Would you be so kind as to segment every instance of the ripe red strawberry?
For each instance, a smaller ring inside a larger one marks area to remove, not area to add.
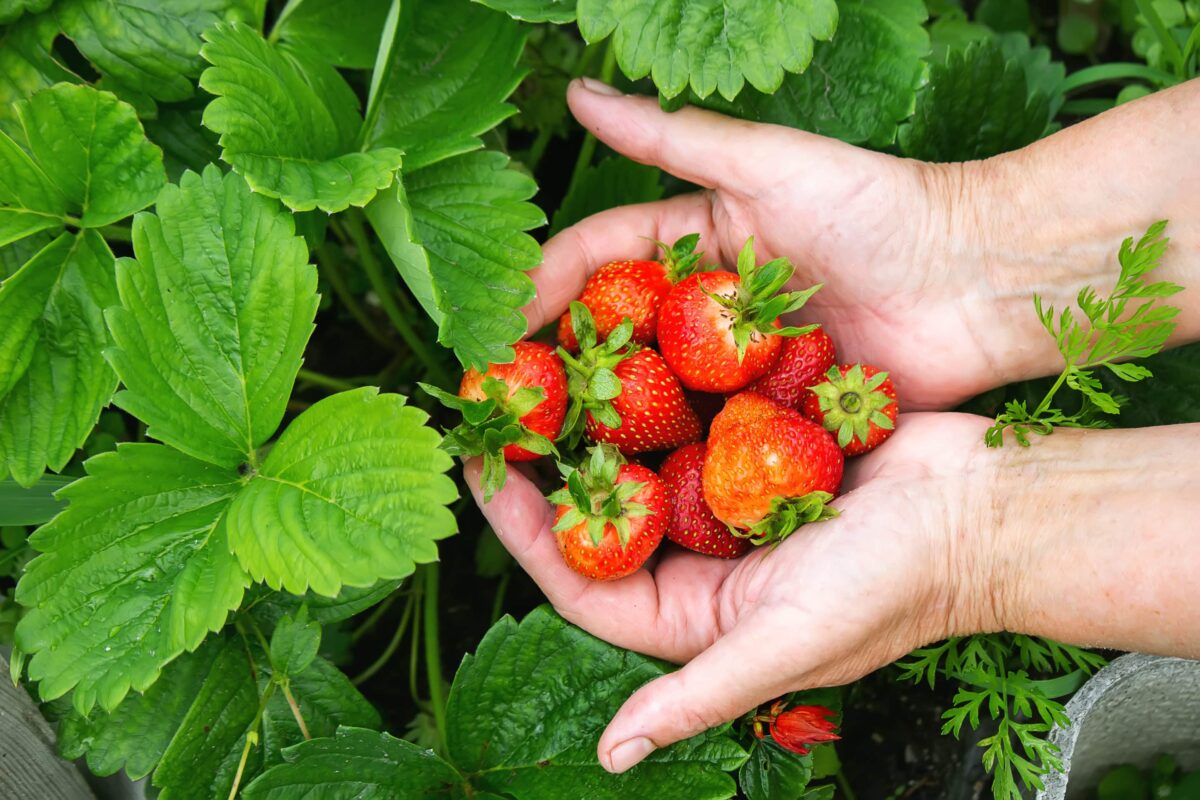
[[[678,381],[657,352],[627,344],[631,326],[628,321],[617,327],[603,344],[598,344],[588,308],[576,302],[571,304],[578,339],[583,346],[577,358],[560,348],[559,352],[566,364],[571,402],[565,425],[567,441],[574,444],[581,425],[593,441],[613,444],[628,455],[674,448],[699,440],[702,426],[689,404]]]
[[[627,317],[633,322],[632,342],[645,345],[653,344],[656,335],[659,307],[675,283],[696,271],[703,254],[694,252],[699,239],[698,233],[680,238],[673,246],[657,243],[664,254],[662,261],[631,260],[611,262],[601,267],[587,282],[579,299],[591,312],[600,338],[604,339]],[[569,310],[558,320],[558,342],[570,352],[578,352],[579,345],[573,329],[572,317]]]
[[[807,388],[823,381],[827,372],[837,361],[833,341],[821,327],[803,335],[786,338],[779,358],[766,374],[746,388],[762,395],[783,406],[801,411],[805,400],[811,394]]]
[[[686,388],[709,392],[732,392],[743,388],[769,371],[778,359],[785,336],[798,336],[810,332],[815,326],[782,328],[778,317],[797,310],[821,287],[815,286],[801,292],[778,293],[792,276],[793,266],[785,259],[777,259],[755,267],[752,237],[739,254],[737,275],[724,272],[711,272],[694,275],[677,284],[663,302],[659,312],[658,339],[661,353]]]
[[[563,363],[552,347],[541,343],[524,341],[514,344],[515,360],[507,364],[490,364],[485,374],[469,368],[463,376],[457,396],[424,383],[421,387],[448,407],[461,411],[463,418],[461,424],[446,433],[442,448],[453,455],[484,456],[482,483],[486,500],[503,486],[506,478],[505,461],[530,461],[554,451],[553,441],[561,434],[568,404],[567,377]]]
[[[630,575],[643,565],[661,541],[671,516],[671,503],[668,489],[654,472],[644,466],[625,463],[618,452],[610,446],[600,445],[592,448],[590,458],[578,468],[564,467],[566,486],[548,497],[550,501],[557,504],[554,529],[559,548],[568,566],[586,577],[598,580],[612,580]]]
[[[859,455],[875,448],[893,434],[899,409],[895,388],[887,373],[869,365],[855,364],[829,368],[826,376],[827,380],[814,386],[804,405],[803,413],[835,435],[839,445],[847,456]]]
[[[737,528],[750,531],[753,542],[781,540],[802,524],[831,516],[834,512],[826,506],[840,487],[844,463],[843,453],[828,432],[796,411],[778,405],[756,394],[747,391],[731,398],[711,428],[702,476],[705,500],[717,518]]]
[[[666,531],[667,538],[679,545],[704,554],[724,558],[735,558],[745,553],[752,546],[748,539],[736,536],[714,516],[704,500],[701,475],[707,447],[704,443],[694,443],[676,450],[661,465],[659,475],[671,494],[672,510],[671,522]]]

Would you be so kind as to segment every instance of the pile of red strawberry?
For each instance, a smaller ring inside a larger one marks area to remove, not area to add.
[[[778,319],[801,308],[819,286],[799,292],[782,291],[794,272],[786,258],[756,266],[751,239],[739,255],[736,273],[703,270],[695,234],[663,248],[664,261],[617,261],[598,269],[558,326],[559,348],[531,341],[517,343],[514,363],[491,365],[484,375],[468,369],[457,396],[425,387],[463,415],[463,423],[447,433],[445,448],[456,454],[484,455],[483,486],[487,499],[504,484],[505,461],[527,461],[555,454],[566,485],[548,497],[557,507],[555,531],[566,562],[578,572],[595,579],[617,579],[638,570],[665,537],[677,544],[714,557],[736,558],[755,544],[780,541],[801,525],[834,515],[828,505],[840,488],[845,458],[874,449],[892,433],[899,408],[888,374],[861,364],[837,366],[832,339],[818,326],[783,327]],[[626,457],[671,450],[657,470]],[[586,454],[577,452],[584,438],[596,444]]]

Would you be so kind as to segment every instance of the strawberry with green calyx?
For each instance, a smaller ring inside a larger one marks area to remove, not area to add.
[[[667,538],[679,545],[703,554],[723,558],[735,558],[750,550],[750,541],[734,534],[727,525],[716,519],[703,498],[702,472],[706,451],[705,443],[694,443],[678,449],[665,459],[659,470],[659,476],[670,491],[672,503],[671,521],[666,533]]]
[[[597,270],[587,282],[579,300],[591,313],[600,338],[606,338],[626,319],[631,319],[633,327],[631,341],[646,346],[654,342],[660,305],[674,284],[702,269],[700,262],[703,254],[695,252],[700,234],[691,234],[681,238],[672,245],[654,241],[663,252],[662,261],[631,260],[610,262]],[[579,343],[575,334],[572,314],[569,310],[558,320],[558,342],[570,352],[579,352]]]
[[[839,446],[847,456],[855,456],[873,450],[893,433],[899,409],[895,388],[887,373],[868,365],[855,364],[829,368],[825,381],[813,386],[803,408],[804,414],[835,435]]]
[[[712,424],[702,474],[704,497],[714,515],[729,526],[744,532],[753,544],[781,541],[803,524],[831,517],[836,513],[828,504],[840,488],[844,465],[844,454],[827,431],[795,410],[786,408],[752,392],[743,392],[731,398]]]
[[[577,357],[559,347],[559,353],[566,366],[571,403],[567,412],[563,438],[572,448],[585,430],[591,441],[611,443],[628,455],[670,449],[699,440],[702,426],[685,397],[681,386],[657,351],[630,344],[631,322],[627,320],[616,328],[602,344],[597,341],[598,336],[588,308],[574,301],[571,306],[577,337],[582,347]]]
[[[658,339],[660,349],[669,366],[686,388],[709,392],[731,392],[739,390],[766,374],[779,358],[784,337],[802,336],[817,326],[783,327],[778,318],[800,309],[821,285],[796,292],[780,292],[793,275],[793,265],[782,257],[756,267],[752,236],[739,254],[736,275],[726,272],[708,272],[694,275],[677,284],[663,302],[659,312]]]
[[[615,448],[604,444],[591,448],[589,458],[578,468],[560,465],[566,481],[565,487],[548,496],[549,501],[557,505],[554,530],[559,549],[568,565],[577,572],[594,580],[611,580],[627,576],[641,567],[661,542],[671,516],[671,504],[668,489],[654,472],[644,466],[627,463]]]
[[[829,369],[836,364],[836,356],[833,342],[823,328],[817,328],[809,333],[785,339],[779,359],[766,374],[748,386],[747,389],[762,395],[783,406],[802,411],[805,400],[811,395],[808,387],[823,381]]]
[[[486,501],[504,486],[506,475],[505,461],[530,461],[556,451],[553,442],[562,432],[568,402],[566,373],[562,362],[549,345],[525,341],[514,344],[515,360],[508,364],[490,364],[485,374],[469,368],[464,375],[457,396],[425,383],[420,386],[446,406],[462,413],[462,423],[445,433],[441,449],[455,456],[483,456],[482,487]]]

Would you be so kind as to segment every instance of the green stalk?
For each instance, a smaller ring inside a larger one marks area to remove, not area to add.
[[[1184,61],[1183,54],[1170,32],[1166,27],[1154,6],[1152,0],[1134,0],[1139,11],[1155,34],[1171,62],[1175,65],[1177,77],[1184,78]]]
[[[500,576],[493,602],[490,619],[490,624],[495,624],[501,615],[506,594],[511,578],[511,573],[507,571]]]
[[[366,620],[356,627],[351,634],[351,642],[357,642],[364,635],[374,627],[399,596],[400,592],[393,592],[373,610]]]
[[[365,332],[376,342],[390,350],[395,349],[395,343],[378,327],[350,289],[344,273],[342,272],[340,258],[333,254],[332,246],[326,242],[318,252],[318,261],[320,272],[328,282],[342,304]]]
[[[586,170],[590,165],[595,152],[597,142],[593,134],[589,130],[586,134],[575,163],[570,183],[572,187],[578,184]],[[615,73],[616,61],[615,47],[611,44],[611,36],[607,44],[599,78],[606,84],[611,84]]]
[[[369,281],[377,295],[385,313],[405,342],[425,367],[434,384],[447,388],[452,384],[449,375],[441,363],[416,332],[403,311],[399,306],[379,260],[375,255],[365,231],[360,210],[353,209],[344,215],[341,229],[345,231],[356,248]]]
[[[1170,86],[1178,82],[1176,77],[1162,70],[1143,64],[1120,62],[1122,63],[1107,63],[1081,69],[1069,75],[1063,83],[1063,92],[1069,93],[1100,84],[1116,81],[1134,79],[1143,80],[1155,85]]]
[[[355,686],[360,686],[372,677],[383,667],[388,663],[398,648],[408,628],[414,605],[414,597],[411,593],[408,598],[399,623],[391,639],[380,656],[358,675],[351,680]]]
[[[856,800],[856,796],[849,783],[843,769],[840,766],[834,776],[835,781],[845,800]]]
[[[439,633],[438,599],[439,585],[439,566],[437,561],[424,566],[425,578],[425,590],[423,598],[424,622],[424,651],[431,709],[434,717],[441,744],[444,750],[447,738],[445,687],[442,674]]]
[[[261,696],[258,708],[245,742],[231,789],[227,800],[235,800],[244,772],[250,750],[258,743],[259,731],[263,715],[277,685],[274,681],[270,681]]]
[[[311,370],[304,368],[300,368],[298,375],[298,379],[305,382],[337,391],[347,391],[360,388],[360,384],[355,383],[351,381],[330,376]]]
[[[295,699],[290,690],[289,682],[285,681],[279,684],[287,702],[305,740],[307,741],[312,738],[309,731],[300,709]]]
[[[415,704],[419,702],[419,695],[417,683],[419,652],[421,637],[421,631],[422,615],[418,614],[413,618],[413,633],[411,639],[408,670],[410,695]],[[418,603],[424,592],[424,571],[418,571],[413,578],[413,592]]]
[[[526,164],[531,172],[536,172],[537,167],[541,160],[549,143],[553,136],[553,131],[547,127],[539,130],[538,134],[530,149],[529,154],[526,160]]]

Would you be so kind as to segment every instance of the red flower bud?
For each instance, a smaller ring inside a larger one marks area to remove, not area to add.
[[[842,738],[836,733],[837,725],[831,720],[835,715],[833,711],[826,707],[817,705],[797,706],[784,711],[784,703],[781,699],[773,704],[768,714],[759,714],[754,719],[754,730],[759,739],[765,737],[764,724],[768,727],[771,738],[780,746],[799,755],[807,754],[811,745],[838,740]]]

